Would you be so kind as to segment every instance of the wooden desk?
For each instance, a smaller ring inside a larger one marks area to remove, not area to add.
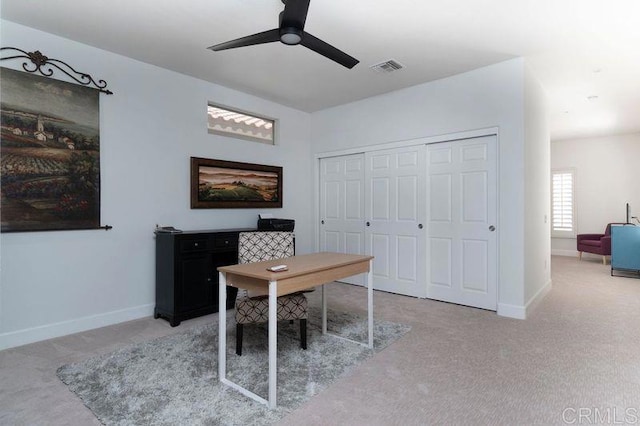
[[[373,303],[372,256],[368,256],[332,253],[317,253],[287,258],[246,264],[219,267],[219,300],[226,300],[227,285],[251,290],[264,291],[268,288],[269,298],[268,345],[269,355],[269,382],[268,399],[263,398],[226,378],[226,317],[223,311],[219,316],[219,337],[218,356],[219,378],[221,382],[237,390],[247,396],[266,405],[271,409],[276,407],[277,399],[277,359],[276,355],[277,339],[277,297],[317,286],[322,284],[322,332],[327,335],[327,321],[326,317],[327,301],[324,284],[361,273],[367,273],[368,301],[368,343],[356,342],[373,349]],[[281,272],[271,272],[266,269],[279,264],[286,264],[289,270]],[[336,336],[350,341],[342,336]]]

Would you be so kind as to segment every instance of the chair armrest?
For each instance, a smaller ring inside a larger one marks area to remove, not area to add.
[[[603,236],[604,238],[605,234],[578,234],[577,237],[577,242],[579,242],[582,240],[600,240]]]
[[[601,238],[601,245],[602,253],[606,255],[610,255],[611,253],[611,236],[605,236]]]

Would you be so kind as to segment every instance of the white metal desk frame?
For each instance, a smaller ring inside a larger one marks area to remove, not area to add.
[[[268,396],[267,400],[226,378],[226,313],[224,309],[219,310],[219,335],[218,358],[219,379],[222,383],[263,404],[267,405],[269,409],[274,409],[277,404],[277,280],[269,281],[269,304],[268,341],[269,359]],[[368,339],[367,343],[360,342],[327,332],[327,293],[325,289],[325,284],[322,284],[322,333],[331,335],[338,338],[356,343],[364,346],[373,349],[373,297],[372,260],[369,260],[369,268],[367,273],[368,323]],[[225,272],[219,272],[219,301],[226,301],[227,280]]]

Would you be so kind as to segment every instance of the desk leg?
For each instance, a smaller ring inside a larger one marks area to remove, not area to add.
[[[269,396],[268,401],[265,399],[226,378],[226,308],[227,278],[226,273],[219,272],[219,327],[218,350],[218,372],[220,382],[240,392],[246,396],[267,406],[271,409],[276,407],[276,395],[275,391],[276,387],[276,366],[275,362],[276,350],[276,310],[272,310],[272,306],[277,306],[277,301],[275,298],[277,291],[275,282],[269,282],[269,298],[270,302],[269,309]],[[275,299],[272,301],[272,295]]]
[[[327,284],[322,285],[322,333],[331,335],[335,337],[349,341],[373,349],[374,347],[374,336],[373,338],[374,331],[373,308],[373,263],[371,259],[369,262],[369,269],[366,274],[367,280],[367,314],[368,335],[366,343],[364,342],[353,340],[327,331],[327,292],[325,288]]]
[[[371,259],[369,262],[369,271],[367,272],[368,302],[368,347],[373,349],[373,277],[372,273],[373,269],[373,262]]]
[[[222,272],[219,272],[219,308],[218,312],[219,316],[218,363],[218,369],[219,379],[222,383],[226,378],[226,291],[227,293],[226,284],[226,273]]]
[[[277,402],[277,281],[269,281],[269,311],[268,334],[269,368],[269,379],[268,402],[268,407],[271,409],[275,409]]]
[[[322,334],[327,334],[327,301],[326,284],[323,284],[321,288],[322,304]]]

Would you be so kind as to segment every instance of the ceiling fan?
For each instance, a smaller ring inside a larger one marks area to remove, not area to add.
[[[309,6],[310,0],[281,0],[286,6],[279,16],[279,27],[274,29],[251,35],[212,46],[208,48],[214,51],[218,51],[235,48],[279,41],[287,45],[296,45],[300,44],[350,69],[354,67],[359,61],[347,54],[325,42],[304,31],[304,27]]]

